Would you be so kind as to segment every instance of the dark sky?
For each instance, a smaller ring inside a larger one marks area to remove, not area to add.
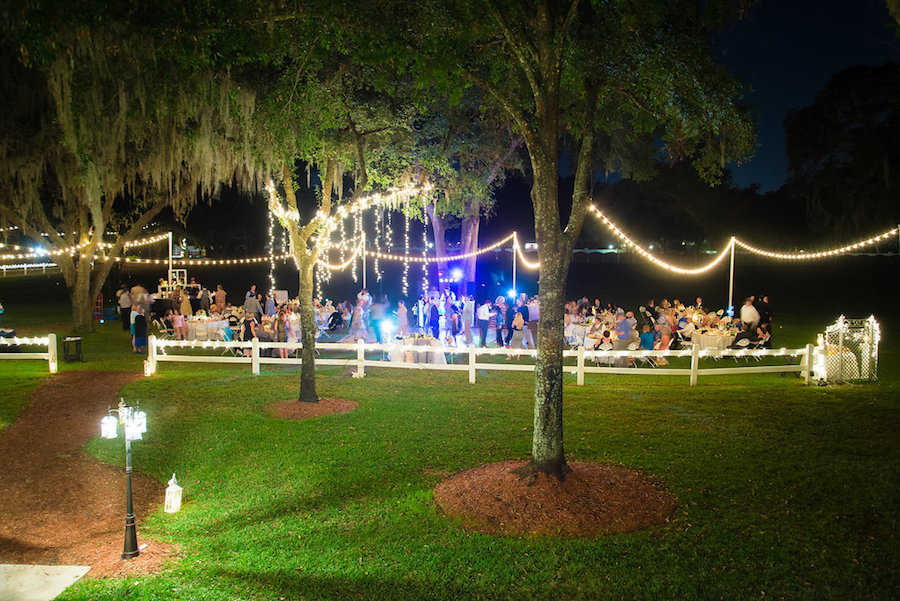
[[[894,33],[896,24],[888,12],[884,0],[761,0],[751,9],[748,17],[717,40],[721,60],[752,89],[747,99],[753,107],[758,129],[759,143],[755,158],[747,164],[735,169],[735,182],[743,188],[757,182],[763,191],[775,190],[784,183],[787,164],[784,140],[783,121],[788,111],[813,104],[816,95],[834,74],[850,66],[861,64],[880,65],[892,60],[900,60],[900,42]]]

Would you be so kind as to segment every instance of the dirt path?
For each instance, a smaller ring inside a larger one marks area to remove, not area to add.
[[[13,424],[0,433],[0,563],[59,564],[90,565],[92,577],[147,573],[156,569],[172,552],[171,548],[145,539],[138,530],[138,544],[148,544],[139,557],[129,561],[120,560],[124,536],[125,490],[124,466],[105,465],[86,455],[81,447],[99,432],[99,421],[109,407],[116,405],[118,390],[140,376],[131,373],[85,371],[64,372],[47,379],[32,395],[32,403]],[[142,517],[158,509],[164,499],[164,487],[154,480],[136,474],[133,482],[134,506],[139,528]]]

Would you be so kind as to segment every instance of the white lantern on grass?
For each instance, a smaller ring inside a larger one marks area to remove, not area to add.
[[[118,419],[114,416],[108,415],[101,419],[101,437],[107,439],[115,439],[117,436]]]
[[[168,483],[165,499],[164,512],[169,513],[177,513],[180,509],[183,489],[177,483],[174,472],[172,477]]]
[[[133,414],[132,419],[135,426],[142,433],[147,433],[147,416],[145,412],[141,410],[136,410]]]

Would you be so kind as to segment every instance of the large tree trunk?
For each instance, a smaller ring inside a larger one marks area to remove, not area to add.
[[[315,349],[317,328],[313,303],[315,256],[311,255],[304,255],[298,260],[299,272],[299,287],[301,334],[302,349],[301,354],[302,363],[301,368],[299,402],[318,402],[318,397],[316,392],[315,365]]]
[[[73,327],[74,332],[82,334],[92,332],[94,329],[93,310],[95,297],[91,296],[90,282],[85,280],[85,278],[77,278],[73,286],[69,288],[72,309]]]
[[[74,333],[84,334],[94,331],[93,308],[96,297],[92,293],[90,262],[83,259],[75,259],[67,257],[61,257],[59,263],[65,284],[71,300],[73,328]]]
[[[426,204],[425,208],[429,219],[432,225],[435,251],[435,255],[441,257],[446,256],[446,241],[445,237],[446,231],[446,225],[443,216],[435,212],[434,202]],[[446,287],[445,283],[441,281],[442,276],[446,276],[447,266],[446,262],[442,261],[437,263],[439,273],[438,282],[439,290],[443,293]]]
[[[562,480],[570,469],[566,463],[563,441],[563,353],[564,306],[567,274],[571,256],[568,252],[557,221],[550,219],[535,219],[535,229],[541,263],[539,287],[539,317],[536,341],[537,351],[535,373],[532,460],[524,471],[551,474]],[[557,211],[557,187],[555,166],[551,164],[535,168],[535,179],[531,197],[538,215],[544,210]]]
[[[478,245],[478,238],[480,223],[480,210],[477,202],[468,202],[466,206],[466,213],[461,226],[461,255],[476,252]],[[477,294],[477,289],[475,285],[476,279],[476,265],[477,255],[463,259],[462,267],[464,275],[459,287],[459,295],[470,294]],[[468,290],[471,282],[473,290]]]

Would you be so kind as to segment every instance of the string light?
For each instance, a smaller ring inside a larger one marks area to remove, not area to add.
[[[274,273],[275,269],[274,246],[275,242],[273,216],[271,211],[268,211],[268,230],[269,252],[269,297],[272,298],[276,287],[276,282]]]
[[[875,244],[881,241],[892,237],[898,235],[898,228],[894,228],[876,236],[848,245],[827,250],[810,253],[805,252],[793,253],[782,253],[770,251],[754,247],[742,241],[735,238],[734,241],[740,247],[750,252],[770,258],[781,260],[811,260],[825,258],[845,254],[858,249]]]
[[[78,251],[91,245],[91,241],[87,241],[76,245],[51,250],[35,249],[28,253],[6,254],[0,255],[0,259],[6,260],[11,259],[18,259],[18,260],[48,256],[75,255]],[[159,242],[168,238],[168,233],[124,243],[124,248],[134,248],[154,244]],[[0,248],[8,248],[14,250],[26,250],[30,247],[14,244],[0,243]],[[100,242],[96,246],[101,249],[110,249],[114,247],[113,243]]]
[[[422,260],[422,292],[424,295],[428,295],[427,262],[427,254],[428,242],[427,233],[428,221],[427,212],[423,212],[423,228],[422,237],[423,241]]]
[[[506,238],[503,242],[507,241],[511,236],[513,239],[513,243],[514,249],[519,259],[525,267],[532,269],[538,269],[540,266],[540,262],[532,262],[525,258],[523,251],[520,245],[518,239],[517,234],[515,231],[510,237]],[[495,247],[500,245],[498,243]]]
[[[365,255],[386,260],[397,261],[427,263],[445,262],[463,259],[477,256],[493,250],[516,238],[515,233],[509,235],[505,238],[491,245],[472,252],[455,255],[437,256],[430,257],[426,256],[419,257],[408,255],[400,255],[375,251],[366,250]]]
[[[403,261],[402,284],[402,293],[405,297],[408,293],[408,283],[409,259]],[[404,212],[404,255],[409,256],[409,216]]]
[[[898,228],[893,228],[873,237],[851,244],[823,251],[813,252],[786,253],[770,251],[752,246],[732,236],[725,248],[720,251],[715,259],[703,267],[692,269],[681,268],[664,262],[651,253],[635,243],[597,208],[592,205],[589,209],[620,238],[628,246],[632,248],[646,259],[670,271],[683,274],[696,274],[705,272],[715,267],[731,251],[733,246],[738,246],[752,253],[779,260],[813,260],[842,255],[869,246],[898,235]]]
[[[733,236],[724,249],[719,252],[716,258],[706,265],[698,268],[684,268],[673,265],[663,261],[647,250],[633,241],[598,209],[591,204],[590,210],[621,240],[629,247],[633,249],[640,255],[651,262],[667,270],[677,273],[687,275],[694,275],[706,272],[714,268],[727,256],[735,242],[735,238]]]

